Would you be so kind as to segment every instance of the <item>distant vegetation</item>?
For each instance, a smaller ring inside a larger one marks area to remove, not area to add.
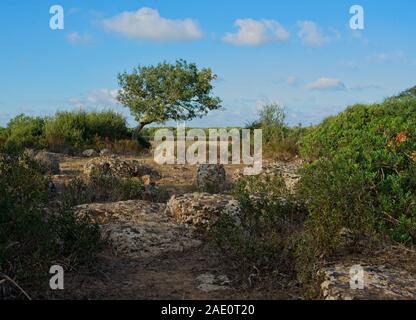
[[[127,126],[125,118],[114,111],[90,112],[80,110],[70,112],[58,112],[53,116],[44,118],[21,115],[17,116],[8,123],[7,128],[0,129],[0,146],[2,145],[7,149],[24,149],[22,148],[46,149],[57,152],[76,152],[82,151],[88,148],[100,149],[105,148],[116,149],[137,150],[141,146],[135,142],[131,141],[131,131]]]
[[[258,119],[251,123],[247,124],[246,128],[253,129],[262,129],[263,139],[263,150],[264,156],[278,160],[288,160],[299,154],[299,147],[298,143],[305,133],[307,129],[299,125],[292,127],[288,126],[285,121],[286,117],[284,108],[276,104],[272,104],[266,105],[259,111]]]

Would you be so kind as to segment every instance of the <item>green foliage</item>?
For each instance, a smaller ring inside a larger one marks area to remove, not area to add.
[[[0,149],[4,148],[4,146],[8,138],[8,130],[5,128],[0,127]]]
[[[312,129],[301,142],[303,155],[314,162],[306,167],[302,175],[301,184],[302,195],[306,198],[309,204],[310,214],[308,220],[309,229],[322,252],[330,252],[336,245],[338,232],[344,227],[351,229],[354,233],[363,235],[378,232],[386,233],[396,240],[407,242],[416,240],[416,121],[416,99],[409,98],[387,99],[383,104],[365,105],[356,105],[337,116],[326,119],[322,124]]]
[[[283,108],[276,104],[272,104],[266,105],[259,111],[259,119],[247,125],[248,129],[262,129],[264,149],[265,155],[276,159],[287,159],[299,154],[298,145],[299,139],[303,136],[305,129],[300,126],[290,127],[285,124],[285,113]]]
[[[76,178],[72,180],[65,186],[65,190],[62,196],[64,203],[70,206],[89,203],[100,202],[114,202],[138,199],[142,199],[144,190],[144,186],[140,179],[132,178],[120,178],[111,176],[107,176],[97,173],[88,179]]]
[[[112,111],[94,112],[87,112],[79,110],[71,112],[57,112],[55,116],[43,118],[20,115],[10,121],[7,128],[0,128],[0,147],[10,152],[14,150],[21,150],[25,148],[41,149],[46,148],[52,151],[60,152],[65,151],[82,151],[87,148],[94,148],[98,149],[107,148],[118,150],[119,149],[127,149],[132,152],[140,149],[138,142],[131,141],[131,133],[127,125],[125,118],[119,114]],[[142,138],[139,142],[143,145],[149,146],[148,142]]]
[[[14,156],[2,154],[0,160],[0,270],[16,281],[28,291],[35,294],[47,286],[47,279],[50,266],[56,263],[73,268],[88,263],[92,260],[94,251],[99,243],[99,233],[97,227],[86,220],[77,219],[71,209],[63,207],[55,208],[52,212],[47,209],[48,193],[48,180],[41,173],[41,169],[37,163],[24,156]]]
[[[389,100],[395,100],[405,98],[403,99],[410,98],[416,98],[416,86],[413,86],[413,87],[406,90],[400,93],[399,95],[389,98]]]
[[[210,96],[213,89],[212,82],[216,77],[210,69],[205,69],[199,70],[195,64],[189,64],[185,61],[179,59],[174,65],[165,62],[161,63],[156,66],[141,66],[134,69],[132,73],[126,73],[119,74],[118,79],[121,89],[119,92],[118,101],[125,106],[129,108],[134,117],[139,124],[139,131],[146,125],[153,123],[162,123],[168,120],[184,121],[205,115],[211,110],[219,109],[221,101],[218,97]]]
[[[43,131],[45,123],[45,120],[39,117],[31,117],[21,114],[8,122],[7,133],[5,129],[3,132],[4,147],[7,149],[11,149],[13,148],[17,149],[30,148],[41,148],[44,146]]]
[[[224,254],[231,258],[245,276],[255,268],[263,268],[275,271],[289,272],[292,261],[292,247],[294,235],[298,233],[303,218],[301,212],[294,203],[282,178],[278,175],[259,176],[248,177],[237,182],[233,190],[233,194],[239,202],[242,208],[242,213],[238,224],[235,219],[224,213],[220,218],[210,229],[209,234],[211,239],[217,244]]]
[[[49,118],[46,122],[44,132],[46,143],[51,150],[60,151],[67,149],[74,149],[81,150],[85,148],[97,145],[99,142],[112,141],[129,137],[129,134],[125,119],[119,114],[111,111],[97,112],[87,112],[80,110],[71,112],[58,112],[53,118]]]

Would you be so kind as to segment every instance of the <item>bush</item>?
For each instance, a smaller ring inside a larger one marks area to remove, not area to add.
[[[5,148],[10,150],[15,149],[34,148],[39,149],[44,147],[43,131],[45,123],[44,119],[37,117],[31,117],[23,115],[19,115],[11,120],[8,124],[7,132],[3,129],[3,136],[1,139],[5,141],[3,143]]]
[[[2,273],[13,279],[28,292],[35,295],[42,294],[42,290],[48,287],[49,268],[56,263],[69,268],[75,268],[81,264],[87,264],[93,260],[93,254],[99,243],[99,235],[98,228],[86,220],[79,220],[71,209],[64,207],[48,210],[48,179],[43,176],[39,164],[25,156],[13,156],[2,154],[0,158],[0,216],[0,269]],[[10,291],[10,296],[4,298],[18,297],[19,292]]]
[[[4,146],[8,138],[8,130],[5,128],[0,127],[0,149],[4,148]]]
[[[416,240],[416,193],[416,122],[416,99],[410,98],[388,99],[384,103],[367,106],[363,105],[355,105],[339,115],[325,120],[322,124],[312,129],[301,142],[303,155],[314,162],[305,168],[301,181],[302,194],[309,201],[310,215],[308,221],[311,231],[316,233],[314,239],[326,247],[334,247],[336,238],[330,238],[345,226],[358,234],[377,232],[388,233],[395,241],[408,242]]]
[[[62,151],[70,149],[80,150],[99,146],[99,143],[105,144],[107,142],[114,141],[120,139],[125,139],[129,137],[129,133],[125,119],[120,115],[112,111],[98,112],[92,112],[88,113],[83,110],[71,112],[58,112],[53,118],[49,118],[46,122],[44,131],[45,139],[49,149],[55,151]]]
[[[299,139],[303,136],[305,129],[300,126],[292,127],[288,127],[285,123],[285,118],[286,116],[283,108],[276,104],[270,104],[272,105],[267,105],[262,108],[259,113],[259,119],[252,123],[248,124],[247,128],[252,129],[262,129],[264,149],[265,155],[273,158],[287,160],[299,154],[298,145]]]
[[[80,178],[76,178],[72,180],[65,186],[65,190],[62,197],[64,202],[69,206],[98,202],[113,202],[140,199],[142,198],[144,190],[144,186],[140,179],[134,178],[120,178],[111,176],[107,176],[96,174],[87,179]]]
[[[262,175],[243,179],[237,182],[233,190],[233,194],[239,202],[242,209],[241,222],[237,225],[234,219],[224,214],[220,218],[209,231],[209,236],[225,255],[232,259],[245,277],[255,269],[266,269],[270,271],[289,272],[293,269],[291,265],[293,261],[292,256],[292,246],[294,237],[300,230],[303,218],[301,211],[292,201],[283,179],[278,175]]]

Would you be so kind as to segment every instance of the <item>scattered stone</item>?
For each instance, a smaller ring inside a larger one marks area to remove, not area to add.
[[[83,157],[92,158],[90,157],[95,157],[99,154],[93,149],[89,149],[82,152],[82,154]]]
[[[416,297],[416,278],[405,270],[383,265],[369,266],[364,264],[358,265],[337,264],[337,265],[325,268],[322,272],[324,276],[324,282],[322,282],[321,287],[323,298],[327,300],[407,300],[409,299],[414,300]],[[356,271],[363,267],[363,277]]]
[[[208,292],[224,290],[230,289],[229,284],[230,286],[230,281],[226,275],[222,275],[216,276],[210,273],[204,273],[206,274],[202,274],[195,279],[200,283],[197,288],[202,291],[204,292]]]
[[[227,186],[226,185],[226,173],[224,165],[218,164],[203,164],[198,166],[197,172],[196,181],[198,189],[202,192],[220,192],[225,190]]]
[[[59,157],[57,154],[45,151],[40,151],[34,156],[34,160],[36,160],[42,167],[45,171],[45,173],[55,175],[60,173],[60,164]]]
[[[236,219],[236,223],[239,223],[239,218],[241,210],[237,201],[232,196],[226,195],[202,193],[194,193],[190,194],[186,194],[172,197],[167,204],[167,214],[173,217],[177,222],[190,225],[197,228],[208,229],[210,225],[216,222],[221,214],[222,213],[227,214]]]
[[[154,178],[158,178],[159,176],[157,172],[151,168],[147,166],[142,164],[136,160],[123,160],[117,157],[109,157],[105,156],[89,160],[84,166],[84,174],[90,177],[95,174],[100,174],[104,176],[110,176],[127,178],[130,177],[141,177],[145,175],[149,175]]]
[[[144,258],[157,256],[165,252],[180,251],[200,245],[201,242],[190,229],[177,224],[164,214],[166,204],[157,204],[141,200],[132,200],[122,202],[99,204],[89,204],[76,207],[76,210],[79,217],[87,216],[100,225],[102,237],[109,242],[114,249],[115,253],[134,258]]]

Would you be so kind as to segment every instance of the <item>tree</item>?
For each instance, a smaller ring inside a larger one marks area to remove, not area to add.
[[[138,124],[136,133],[138,133],[147,125],[154,123],[162,123],[168,120],[182,121],[189,120],[206,115],[211,110],[215,110],[221,108],[221,99],[210,95],[213,89],[212,82],[218,77],[209,69],[205,69],[199,70],[195,64],[189,64],[183,60],[178,60],[175,64],[161,63],[156,66],[140,66],[134,69],[132,73],[122,73],[118,75],[118,80],[120,88],[117,99],[123,105],[129,108],[131,112]]]

